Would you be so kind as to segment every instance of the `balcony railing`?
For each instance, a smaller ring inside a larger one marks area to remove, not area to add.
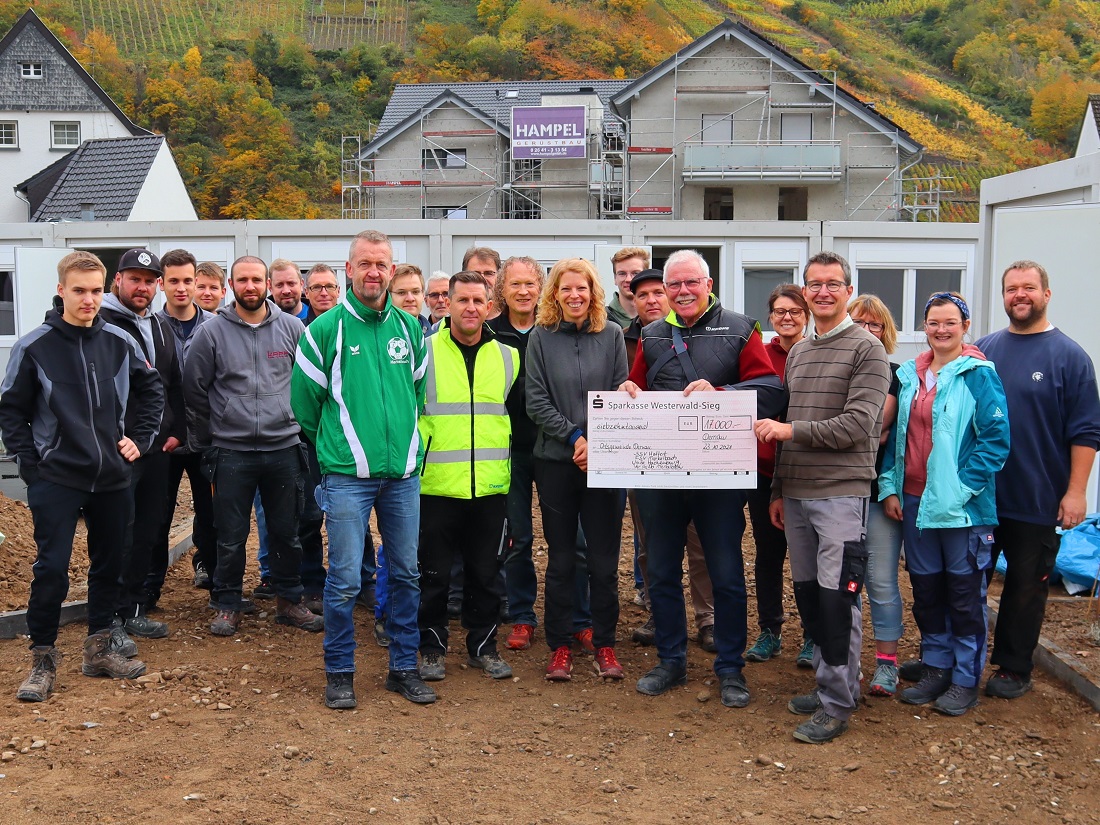
[[[841,180],[842,172],[840,144],[836,141],[692,145],[685,146],[683,177],[686,181],[706,182],[728,180],[757,180],[775,182],[835,182]]]

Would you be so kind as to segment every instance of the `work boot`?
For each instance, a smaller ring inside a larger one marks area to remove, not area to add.
[[[143,606],[139,605],[134,607],[133,614],[125,620],[125,629],[128,635],[146,638],[163,638],[169,635],[169,628],[167,623],[155,621],[147,617]]]
[[[132,658],[137,655],[138,651],[137,645],[127,634],[122,619],[116,616],[113,621],[110,629],[111,643],[111,649],[116,652],[127,658]]]
[[[111,678],[132,679],[143,675],[146,670],[145,664],[138,659],[129,659],[112,649],[110,629],[104,629],[88,636],[85,641],[81,671],[85,676],[106,676]]]
[[[357,704],[353,686],[354,672],[327,672],[327,684],[325,692],[325,705],[331,709],[354,709]]]
[[[232,636],[236,634],[239,626],[241,613],[229,605],[220,606],[215,616],[210,625],[210,632],[215,635],[222,636]]]
[[[714,653],[718,652],[714,637],[714,629],[713,624],[699,628],[697,635],[697,640],[701,648],[707,652]]]
[[[910,682],[918,682],[923,674],[924,665],[920,659],[909,660],[898,666],[898,675],[900,679]]]
[[[635,643],[643,645],[651,646],[655,644],[655,621],[651,615],[643,625],[633,630],[632,635],[632,639]]]
[[[302,603],[309,611],[319,616],[323,616],[323,594],[319,592],[308,592],[303,595]]]
[[[56,678],[57,665],[60,659],[60,652],[55,646],[36,646],[32,648],[33,660],[32,668],[29,674],[20,686],[16,695],[18,700],[33,702],[41,702],[46,701],[52,691]]]
[[[324,621],[323,616],[319,616],[310,611],[301,601],[296,603],[282,597],[276,596],[276,623],[291,626],[311,632],[319,632],[324,630]]]
[[[376,618],[374,624],[374,636],[376,643],[379,647],[386,648],[390,646],[392,640],[386,629],[386,620],[381,618]]]

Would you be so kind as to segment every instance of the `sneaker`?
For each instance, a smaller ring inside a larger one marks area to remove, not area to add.
[[[323,600],[323,594],[318,592],[308,592],[303,595],[302,603],[309,611],[317,615],[322,616],[324,611]]]
[[[764,662],[779,655],[781,648],[781,636],[774,633],[769,629],[763,629],[754,643],[744,654],[744,659],[749,662]]]
[[[327,677],[327,683],[325,691],[325,705],[331,709],[354,709],[357,704],[353,686],[354,672],[328,672]]]
[[[493,679],[501,679],[510,678],[513,674],[511,666],[500,657],[496,651],[476,656],[469,656],[467,664],[471,667],[482,670]]]
[[[237,633],[240,622],[240,612],[233,609],[230,607],[220,607],[210,625],[210,632],[215,635],[222,636],[232,636]]]
[[[813,669],[813,656],[814,644],[813,640],[809,638],[805,638],[801,649],[796,659],[796,666],[800,668],[809,669]]]
[[[156,621],[147,617],[143,610],[126,619],[124,627],[128,635],[144,638],[163,638],[169,636],[169,626],[165,623]]]
[[[303,602],[293,602],[281,597],[276,597],[276,623],[290,626],[310,632],[319,632],[324,630],[324,621],[323,616],[319,616],[308,609]]]
[[[594,665],[596,672],[599,677],[619,680],[624,677],[624,671],[621,665],[616,658],[613,647],[602,647],[595,650],[594,661]]]
[[[874,675],[869,686],[870,695],[882,697],[893,697],[897,691],[898,673],[898,667],[893,663],[882,661],[877,661]]]
[[[137,645],[127,634],[122,619],[116,616],[113,621],[110,629],[111,647],[112,650],[127,658],[131,658],[137,655],[138,651]]]
[[[113,678],[132,679],[143,675],[146,670],[145,664],[139,660],[125,657],[111,648],[110,629],[105,629],[88,636],[85,641],[81,671],[85,676],[106,676]]]
[[[1006,699],[1017,699],[1032,689],[1032,683],[1029,676],[1023,675],[1001,668],[988,678],[985,688],[985,692],[987,696]]]
[[[421,654],[421,662],[419,668],[419,675],[424,681],[428,682],[443,681],[446,675],[445,664],[445,655],[437,652],[429,652]]]
[[[933,704],[933,709],[946,715],[953,716],[961,716],[968,710],[978,704],[978,687],[967,688],[953,683],[947,691],[937,698]]]
[[[573,634],[573,636],[583,650],[594,653],[595,649],[593,642],[593,632],[591,628],[585,628],[585,629]]]
[[[210,589],[212,585],[212,580],[210,575],[205,566],[202,562],[197,562],[194,568],[193,587],[203,589]]]
[[[571,678],[571,672],[573,667],[572,658],[572,650],[567,646],[562,646],[553,651],[551,658],[546,670],[545,679],[552,681],[569,681]]]
[[[848,721],[832,717],[823,709],[819,709],[813,715],[810,720],[798,726],[793,733],[794,738],[800,741],[813,744],[820,744],[830,741],[844,733],[848,728]]]
[[[697,633],[697,642],[704,651],[711,653],[716,653],[717,649],[714,638],[714,629],[712,625],[708,625],[699,629]]]
[[[32,702],[45,702],[52,691],[56,678],[57,666],[61,657],[60,651],[54,646],[34,646],[32,650],[33,661],[31,671],[17,690],[16,696],[17,700]]]
[[[252,597],[258,599],[273,599],[276,595],[273,585],[266,579],[261,579],[261,583],[252,591]]]
[[[385,619],[377,618],[374,623],[374,636],[377,646],[384,648],[388,648],[392,641],[386,629]]]
[[[642,589],[636,589],[632,602],[635,605],[648,610],[648,604]]]
[[[506,641],[506,647],[511,650],[524,650],[530,648],[534,632],[534,626],[520,623],[514,625]]]
[[[727,707],[736,708],[742,708],[748,705],[751,697],[745,679],[741,673],[728,673],[720,676],[720,693],[722,704]]]
[[[810,693],[794,697],[789,701],[787,706],[789,711],[795,714],[802,715],[812,715],[822,708],[822,704],[819,693],[821,688],[815,687]]]
[[[686,668],[666,661],[660,661],[657,665],[639,679],[636,685],[637,692],[652,696],[658,696],[665,693],[675,686],[686,684]]]
[[[386,690],[398,693],[411,702],[418,704],[429,704],[435,702],[437,697],[434,691],[423,680],[416,669],[409,670],[389,670],[385,684]]]
[[[926,665],[921,679],[917,684],[902,691],[899,695],[899,699],[903,702],[915,705],[922,705],[934,701],[947,691],[951,684],[951,674],[949,670],[937,668]]]
[[[248,599],[240,598],[236,606],[237,612],[247,615],[251,615],[256,613],[258,609],[255,603]],[[218,611],[222,606],[211,598],[207,605],[208,609]]]
[[[637,643],[642,645],[651,646],[655,645],[655,621],[651,615],[642,626],[635,629],[632,633],[632,640]]]
[[[912,659],[898,666],[898,674],[899,678],[908,682],[917,682],[922,678],[924,665],[920,659]]]

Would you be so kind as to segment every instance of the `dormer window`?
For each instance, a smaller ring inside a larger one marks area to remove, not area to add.
[[[43,67],[42,63],[36,62],[22,62],[19,64],[20,70],[20,76],[25,79],[41,79],[43,76]]]

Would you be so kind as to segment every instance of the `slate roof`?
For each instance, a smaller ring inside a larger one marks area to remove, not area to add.
[[[1088,106],[1094,121],[1098,130],[1100,130],[1100,94],[1090,94],[1088,97]]]
[[[32,10],[28,9],[0,41],[0,111],[94,112],[103,111],[112,113],[132,135],[148,135],[152,133],[133,123]],[[43,67],[43,77],[39,79],[21,78],[19,63],[40,63]]]
[[[79,219],[83,202],[92,204],[96,221],[125,221],[129,219],[135,203],[164,139],[161,135],[88,140],[62,160],[67,162],[50,191],[33,210],[31,221],[37,222]],[[43,178],[54,173],[60,161],[15,187],[23,191],[33,191]]]

